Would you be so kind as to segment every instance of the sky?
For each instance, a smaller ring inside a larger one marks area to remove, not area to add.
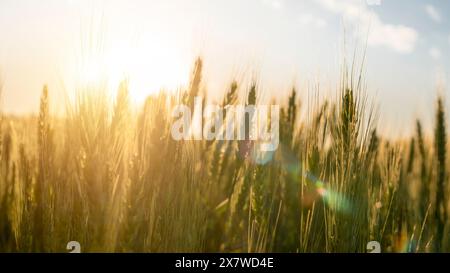
[[[24,114],[37,112],[42,85],[48,84],[56,112],[62,109],[64,98],[75,92],[78,82],[95,82],[100,78],[107,78],[112,91],[123,78],[128,78],[133,99],[138,102],[161,88],[174,89],[187,83],[196,56],[203,56],[205,83],[210,94],[219,96],[234,78],[243,82],[257,78],[261,90],[268,97],[284,98],[294,84],[303,96],[319,85],[321,94],[335,93],[344,57],[351,58],[356,50],[360,62],[366,47],[364,67],[368,95],[376,101],[384,134],[403,136],[411,131],[416,118],[421,118],[430,129],[433,118],[438,86],[444,87],[442,93],[447,96],[450,84],[450,2],[435,0],[169,0],[103,0],[0,0],[0,81],[3,87],[2,110],[7,113]]]

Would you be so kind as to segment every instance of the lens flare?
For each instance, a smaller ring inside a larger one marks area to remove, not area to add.
[[[330,185],[321,180],[316,177],[311,173],[306,171],[304,175],[310,182],[312,182],[318,194],[332,210],[338,211],[344,213],[349,213],[351,210],[351,205],[349,201],[341,194],[330,189]]]
[[[283,168],[295,179],[297,179],[302,176],[309,182],[312,188],[303,193],[303,205],[310,206],[317,200],[322,199],[330,209],[343,213],[350,213],[352,208],[350,201],[341,194],[332,190],[330,184],[318,178],[311,172],[307,170],[302,170],[301,163],[291,151],[286,146],[280,145],[279,148],[281,155]]]

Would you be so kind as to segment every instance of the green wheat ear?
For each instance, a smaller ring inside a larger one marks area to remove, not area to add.
[[[194,98],[199,95],[201,86],[203,71],[203,63],[202,58],[198,57],[195,62],[191,77],[189,88],[187,93],[184,94],[184,102],[192,107],[194,102]]]
[[[257,95],[256,88],[257,90],[256,82],[253,82],[251,85],[248,95],[247,101],[247,105],[256,105]]]
[[[427,161],[428,162],[425,144],[421,123],[418,119],[416,122],[416,132],[417,144],[419,152],[420,160],[420,219],[424,219],[430,202],[430,182],[428,179]]]
[[[435,211],[436,229],[437,227],[436,236],[435,247],[435,251],[438,252],[442,251],[443,245],[444,233],[445,225],[447,220],[445,199],[446,185],[446,135],[445,114],[442,97],[439,97],[437,103],[436,121],[435,130],[435,137],[436,163],[437,179],[436,190]]]
[[[222,105],[224,107],[228,105],[233,105],[236,103],[237,99],[237,93],[238,85],[237,81],[233,81],[230,86],[230,88],[223,100]]]
[[[43,88],[40,101],[40,108],[38,120],[38,176],[35,184],[34,191],[35,205],[34,209],[33,242],[33,247],[34,251],[44,251],[46,246],[45,237],[45,213],[46,211],[45,204],[51,200],[47,200],[46,190],[48,187],[49,181],[49,174],[53,165],[51,161],[51,136],[50,127],[49,106],[48,89],[46,85]]]
[[[409,153],[407,167],[407,173],[411,173],[413,170],[415,155],[415,151],[416,141],[414,137],[412,137],[410,142]]]
[[[343,139],[344,149],[347,153],[350,148],[351,142],[357,132],[355,129],[357,122],[357,108],[353,90],[348,88],[346,88],[342,95],[342,99],[341,104],[342,102],[340,117],[340,128]]]

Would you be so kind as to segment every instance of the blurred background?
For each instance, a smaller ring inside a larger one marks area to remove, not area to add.
[[[283,0],[211,1],[203,0],[189,1],[177,0],[153,1],[133,0],[129,1],[47,0],[1,0],[0,5],[0,75],[3,86],[2,109],[9,114],[38,113],[40,92],[44,83],[48,84],[51,96],[58,101],[63,102],[67,95],[73,94],[77,83],[104,80],[116,90],[119,82],[125,78],[129,78],[131,99],[140,104],[146,96],[164,88],[173,90],[188,83],[191,68],[197,56],[202,56],[204,63],[204,82],[212,99],[219,98],[230,81],[236,78],[243,82],[258,79],[262,91],[268,96],[287,97],[292,86],[296,86],[303,96],[320,83],[320,95],[335,94],[343,58],[353,59],[355,51],[360,60],[366,51],[365,67],[368,95],[377,101],[382,121],[379,131],[386,136],[405,137],[413,132],[415,118],[422,118],[426,130],[431,130],[434,101],[439,90],[449,90],[450,53],[450,2],[433,0],[364,1],[360,0]],[[56,113],[64,112],[63,103],[56,103],[51,110]]]

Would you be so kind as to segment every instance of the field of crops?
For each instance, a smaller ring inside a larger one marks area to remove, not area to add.
[[[438,96],[435,108],[434,135],[428,135],[423,132],[420,120],[416,121],[416,133],[408,139],[389,141],[377,133],[378,115],[364,87],[363,76],[351,67],[344,68],[335,96],[323,100],[312,95],[308,101],[305,94],[321,90],[292,90],[289,100],[273,102],[280,104],[279,143],[277,151],[260,154],[252,140],[196,140],[176,141],[171,137],[172,111],[175,105],[184,104],[192,107],[195,96],[208,97],[202,78],[202,62],[199,58],[195,63],[189,86],[177,92],[163,92],[150,96],[142,107],[136,108],[130,102],[128,85],[125,80],[118,88],[116,99],[111,102],[102,86],[86,86],[79,89],[76,101],[67,104],[64,117],[55,117],[51,112],[52,98],[43,86],[39,115],[35,117],[2,116],[0,130],[0,252],[66,252],[67,241],[79,241],[84,252],[365,252],[368,241],[379,241],[383,252],[450,252],[449,224],[449,200],[446,119],[443,99]],[[249,86],[233,81],[224,91],[222,105],[258,105],[261,95],[257,82]]]

